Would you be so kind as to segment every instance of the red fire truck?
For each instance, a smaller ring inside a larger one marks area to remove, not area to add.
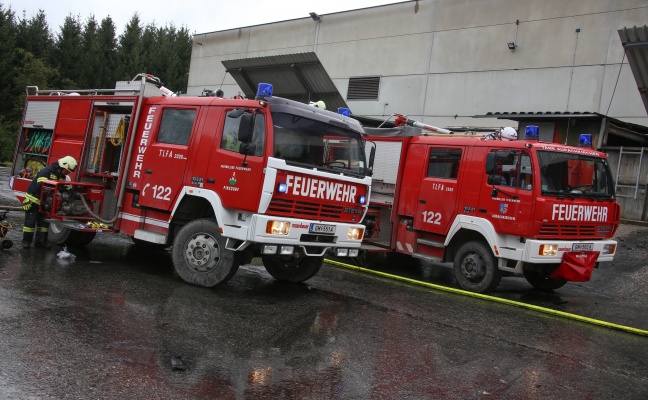
[[[421,130],[411,132],[414,126],[437,132],[450,132],[400,117],[404,128],[393,130],[367,128],[368,141],[377,144],[370,208],[365,220],[367,230],[363,248],[375,252],[397,252],[433,262],[452,262],[454,275],[460,287],[473,292],[485,292],[495,288],[503,276],[524,276],[533,287],[545,290],[560,288],[568,281],[588,281],[594,267],[600,263],[612,261],[617,243],[611,239],[620,221],[620,207],[615,198],[614,185],[605,154],[592,149],[589,134],[590,147],[577,147],[538,142],[538,127],[528,127],[525,138],[518,140],[506,140],[499,134],[465,137],[452,134],[421,135]]]
[[[371,182],[365,158],[364,129],[357,121],[343,114],[272,96],[272,85],[260,84],[256,99],[228,99],[216,96],[177,96],[162,86],[160,80],[144,73],[130,81],[118,82],[115,89],[64,91],[40,90],[36,87],[29,87],[10,185],[19,199],[23,199],[28,185],[38,169],[64,156],[73,156],[80,164],[69,182],[45,181],[41,195],[41,209],[51,222],[49,240],[59,245],[86,245],[100,232],[117,232],[130,236],[137,245],[172,246],[173,263],[179,276],[189,283],[210,287],[226,281],[234,275],[240,265],[260,255],[267,271],[276,279],[297,282],[308,279],[318,272],[328,249],[338,256],[356,257],[364,234],[364,226],[360,222],[366,212]]]

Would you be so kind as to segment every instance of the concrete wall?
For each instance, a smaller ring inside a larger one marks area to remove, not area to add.
[[[354,114],[380,117],[401,113],[435,126],[502,126],[504,121],[470,118],[474,115],[498,111],[583,111],[598,112],[627,122],[648,125],[648,118],[616,31],[624,27],[643,26],[648,22],[648,2],[644,0],[419,0],[346,12],[323,15],[321,22],[315,22],[309,17],[269,24],[195,35],[189,77],[188,94],[198,94],[205,88],[213,89],[222,86],[226,96],[234,96],[239,90],[234,80],[225,73],[221,60],[307,52],[315,52],[345,99],[349,77],[381,75],[379,100],[347,101]],[[508,50],[507,42],[517,43],[515,51]]]

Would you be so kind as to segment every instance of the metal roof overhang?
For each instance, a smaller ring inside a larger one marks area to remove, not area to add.
[[[348,107],[346,103],[342,97],[315,53],[301,53],[221,61],[226,70],[235,80],[247,98],[254,98],[259,83],[269,83],[273,85],[273,95],[305,103],[312,101],[324,101],[328,110],[336,111],[340,107]]]
[[[489,112],[483,115],[476,115],[472,118],[488,118],[507,119],[515,121],[539,120],[552,121],[556,121],[571,118],[586,119],[605,118],[604,115],[592,112]]]
[[[636,27],[631,28],[623,28],[617,31],[620,38],[632,72],[634,76],[643,102],[648,113],[648,26]]]
[[[475,115],[474,118],[492,118],[512,120],[517,122],[542,121],[550,122],[561,121],[572,119],[607,119],[608,123],[608,133],[617,136],[627,139],[643,146],[648,144],[648,127],[643,126],[626,122],[597,113],[593,112],[489,112],[483,115]]]

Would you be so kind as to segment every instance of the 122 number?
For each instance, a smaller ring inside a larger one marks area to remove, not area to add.
[[[422,212],[423,216],[423,221],[424,223],[428,223],[436,225],[440,225],[440,221],[442,217],[441,213],[437,213],[430,211],[424,211]]]

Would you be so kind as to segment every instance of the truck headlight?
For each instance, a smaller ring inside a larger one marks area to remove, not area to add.
[[[288,235],[290,230],[290,223],[283,221],[268,221],[266,227],[266,233],[274,235]]]
[[[349,228],[347,236],[347,240],[362,240],[362,239],[364,235],[364,228]]]
[[[553,256],[557,255],[558,245],[552,244],[544,244],[539,246],[539,255],[542,256]]]
[[[616,246],[616,244],[605,244],[603,248],[602,254],[615,254]]]

